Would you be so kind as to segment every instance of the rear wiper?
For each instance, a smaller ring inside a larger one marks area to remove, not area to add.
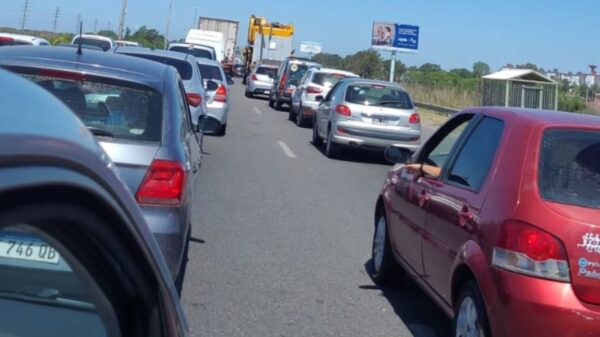
[[[110,131],[100,128],[92,126],[87,126],[87,128],[93,135],[103,137],[107,137],[114,138],[114,133],[113,133]]]
[[[395,101],[389,100],[391,101],[382,101],[377,104],[381,105],[393,104],[404,103],[401,101]]]
[[[17,301],[34,303],[38,304],[62,307],[74,309],[82,311],[96,311],[94,304],[77,300],[60,297],[60,291],[53,289],[40,289],[39,293],[37,293],[28,289],[24,289],[16,292],[12,292],[0,291],[0,298]]]

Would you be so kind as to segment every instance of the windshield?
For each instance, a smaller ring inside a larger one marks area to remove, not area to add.
[[[169,50],[174,51],[190,54],[196,57],[201,58],[209,59],[213,59],[213,54],[208,50],[197,48],[188,47],[180,46],[173,46],[169,48]]]
[[[154,90],[122,82],[90,79],[83,81],[35,75],[23,75],[53,94],[68,106],[96,136],[114,139],[154,142],[160,142],[162,130],[162,95]]]
[[[265,75],[267,75],[271,77],[275,77],[277,73],[277,68],[267,67],[258,67],[256,71],[256,74]]]
[[[224,80],[223,76],[219,67],[217,66],[207,65],[203,64],[199,64],[200,72],[201,72],[201,76],[203,80],[212,80],[210,79],[217,80],[223,82]]]
[[[140,54],[130,53],[122,53],[126,55],[147,59],[158,62],[175,67],[177,70],[182,80],[190,80],[192,77],[193,68],[188,62],[183,60],[179,60],[167,57],[163,57],[155,55]]]
[[[382,106],[390,108],[403,109],[413,109],[413,105],[409,96],[405,91],[392,87],[376,84],[359,84],[347,86],[345,100],[350,103],[373,106]]]
[[[80,42],[85,45],[88,45],[101,48],[104,51],[108,51],[111,47],[111,46],[110,42],[101,39],[85,38],[78,37],[74,39],[73,44],[79,44]]]
[[[561,203],[593,208],[600,208],[600,131],[592,131],[561,129],[547,130],[543,136],[538,182],[541,194],[544,199]]]
[[[292,63],[288,65],[288,83],[294,85],[298,85],[299,82],[308,70],[309,68],[310,67],[305,64]]]
[[[313,76],[312,82],[319,85],[327,87],[332,87],[336,84],[342,79],[346,78],[348,76],[340,74],[324,73],[315,73]]]

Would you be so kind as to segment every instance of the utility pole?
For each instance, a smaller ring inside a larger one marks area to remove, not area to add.
[[[60,9],[61,8],[57,7],[54,12],[53,25],[53,37],[56,32],[58,25],[58,20],[60,16]]]
[[[391,57],[390,72],[389,81],[393,83],[395,79],[395,75],[396,59],[396,51],[392,51]]]
[[[164,42],[164,49],[167,49],[169,38],[170,21],[172,12],[172,4],[173,0],[169,0],[168,14],[167,18],[167,22],[165,35]]]
[[[198,18],[197,13],[198,7],[194,7],[194,17],[192,23],[192,27],[190,28],[195,29],[200,28],[197,25],[197,16]]]
[[[24,0],[23,10],[23,14],[21,22],[21,30],[24,30],[26,25],[27,17],[29,10],[29,0]]]
[[[98,33],[97,32],[97,26],[98,20],[99,19],[95,18],[94,23],[94,34]]]
[[[77,28],[76,32],[80,31],[82,18],[81,19],[81,14],[82,13],[78,14],[77,21],[77,26],[76,30]]]
[[[125,22],[127,6],[127,0],[122,0],[121,12],[120,14],[119,27],[118,34],[121,39],[124,37],[125,26]]]

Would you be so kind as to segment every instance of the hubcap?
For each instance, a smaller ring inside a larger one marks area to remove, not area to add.
[[[484,333],[479,321],[475,303],[471,297],[465,297],[461,303],[458,314],[456,326],[456,337],[484,337]]]
[[[375,272],[378,273],[381,269],[383,261],[384,255],[386,235],[386,224],[385,219],[382,215],[378,221],[376,226],[373,245],[373,259]]]

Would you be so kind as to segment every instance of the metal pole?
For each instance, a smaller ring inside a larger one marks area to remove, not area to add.
[[[23,8],[23,14],[21,24],[21,30],[24,30],[27,19],[27,15],[29,10],[29,0],[25,0]]]
[[[197,25],[197,13],[198,7],[194,7],[194,16],[193,20],[192,29],[197,29],[200,27],[198,26]]]
[[[172,4],[173,0],[169,0],[169,4],[167,20],[166,30],[164,42],[164,49],[167,49],[169,36],[169,29],[171,16],[172,10]]]
[[[395,76],[396,57],[396,51],[392,51],[391,58],[390,74],[389,79],[390,82],[394,82]]]
[[[118,34],[121,39],[124,37],[125,23],[126,12],[127,4],[127,0],[122,0],[122,4],[121,9],[119,24],[119,29]]]

